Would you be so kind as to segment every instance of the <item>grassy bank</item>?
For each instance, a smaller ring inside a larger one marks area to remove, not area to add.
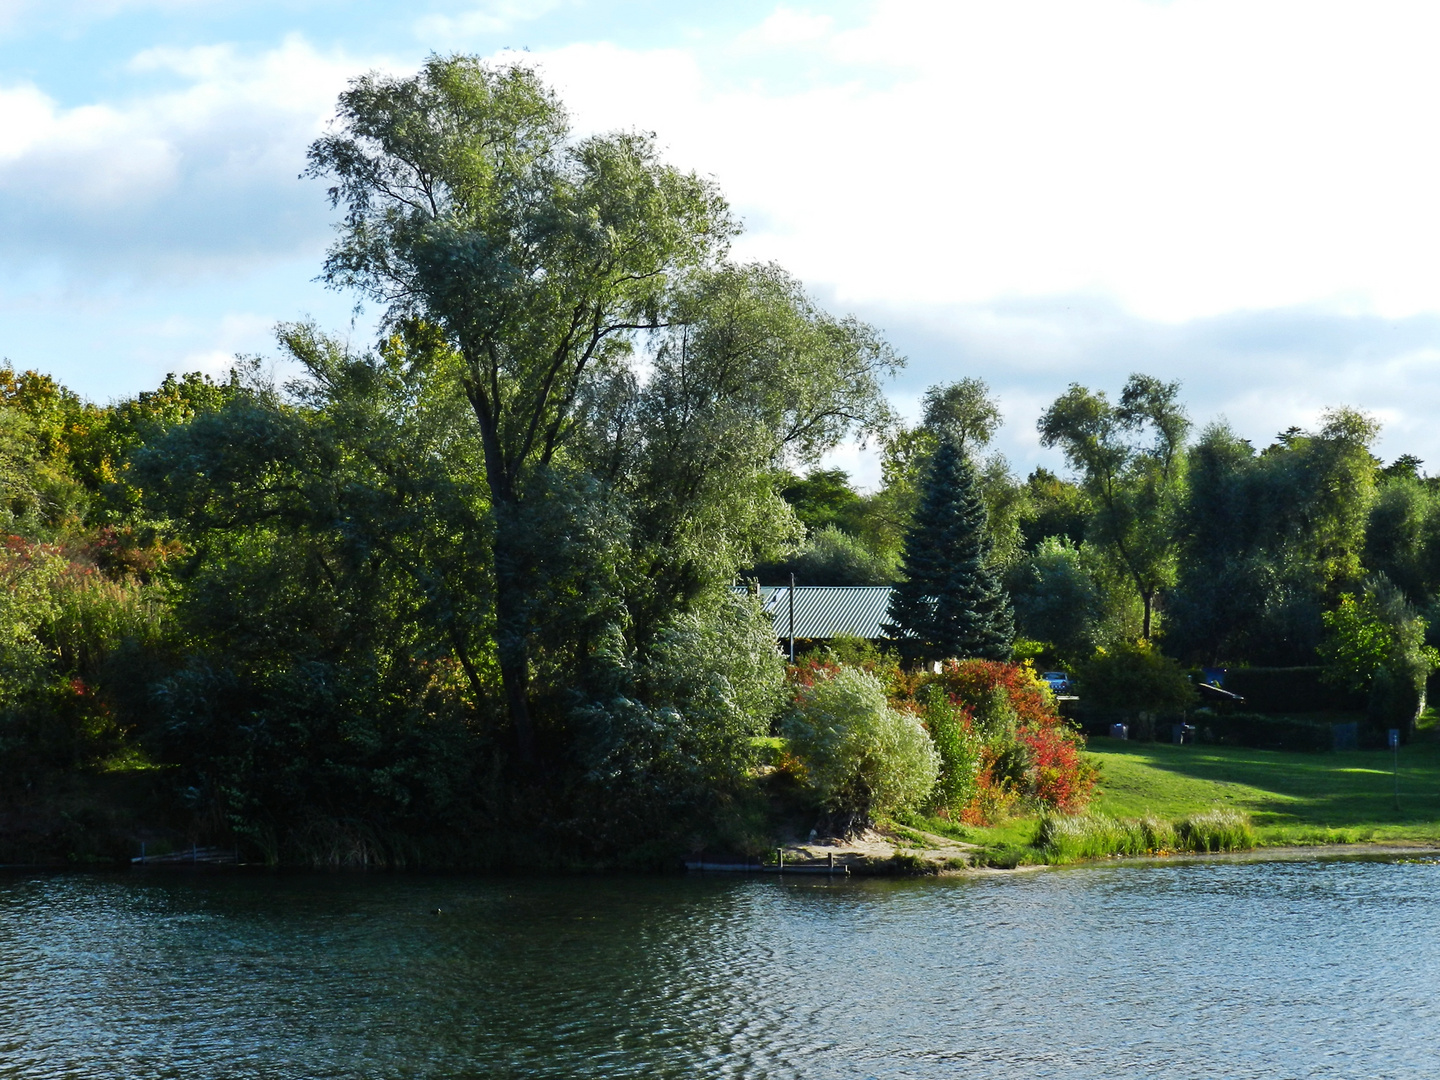
[[[1440,843],[1440,742],[1415,743],[1399,750],[1399,811],[1395,807],[1389,750],[1373,750],[1312,754],[1230,748],[1127,742],[1098,738],[1090,742],[1090,753],[1102,768],[1100,791],[1090,810],[1116,818],[1156,818],[1176,821],[1222,807],[1247,814],[1261,845],[1411,841]]]
[[[1413,842],[1440,845],[1440,742],[1424,741],[1400,749],[1399,810],[1395,807],[1389,750],[1372,750],[1332,753],[1298,753],[1209,746],[1179,746],[1095,738],[1089,743],[1089,756],[1102,769],[1098,790],[1086,813],[1072,818],[1015,817],[987,828],[960,826],[934,818],[915,820],[916,825],[984,848],[976,861],[998,866],[1160,852],[1236,850],[1259,846]]]

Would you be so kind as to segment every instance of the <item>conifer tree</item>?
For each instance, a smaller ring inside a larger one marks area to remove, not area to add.
[[[902,650],[929,659],[977,657],[1002,660],[1010,657],[1014,635],[1013,609],[996,572],[989,564],[991,549],[985,509],[973,467],[955,439],[944,438],[933,456],[923,480],[921,501],[905,539],[903,581],[893,590],[886,632],[899,640]]]

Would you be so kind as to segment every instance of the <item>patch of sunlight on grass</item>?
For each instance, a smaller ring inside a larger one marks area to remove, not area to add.
[[[1185,747],[1095,739],[1088,752],[1101,767],[1100,789],[1090,808],[1117,817],[1138,817],[1150,814],[1175,819],[1214,808],[1234,808],[1251,814],[1263,843],[1295,842],[1316,843],[1440,839],[1440,744],[1413,743],[1400,752],[1400,810],[1395,810],[1389,751],[1383,750],[1307,754],[1220,747]]]

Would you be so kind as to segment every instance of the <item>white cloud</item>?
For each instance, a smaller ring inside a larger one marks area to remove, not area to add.
[[[1440,117],[1440,70],[1430,55],[1440,11],[1425,3],[1354,5],[1293,0],[1181,0],[1165,6],[1133,0],[1020,0],[1004,3],[883,2],[867,25],[835,34],[782,7],[756,33],[786,45],[775,70],[824,61],[834,81],[782,92],[728,83],[688,54],[587,44],[538,54],[585,119],[657,129],[687,161],[719,175],[736,202],[762,222],[762,244],[808,277],[834,283],[844,298],[941,303],[1091,291],[1111,296],[1132,311],[1172,322],[1231,310],[1319,302],[1398,315],[1431,308],[1440,292],[1440,200],[1440,146],[1430,135]]]
[[[204,341],[204,345],[184,352],[180,361],[180,371],[198,370],[214,377],[227,373],[234,364],[238,354],[271,351],[276,320],[272,314],[245,312],[228,312],[208,324],[196,325],[188,320],[162,328],[163,333],[185,342]]]
[[[130,11],[148,10],[177,13],[190,9],[221,6],[226,0],[0,0],[0,34],[13,33],[22,28],[32,29],[37,25],[58,28],[70,33],[86,23],[115,17]]]
[[[856,309],[890,331],[914,361],[899,394],[913,394],[927,382],[979,373],[997,388],[1011,417],[1002,444],[1021,466],[1057,459],[1039,448],[1032,427],[1042,408],[1073,379],[1115,391],[1132,370],[1181,379],[1198,423],[1222,414],[1261,446],[1289,424],[1312,425],[1325,407],[1348,402],[1375,411],[1387,424],[1381,453],[1416,452],[1440,468],[1440,438],[1428,420],[1440,410],[1440,217],[1440,69],[1429,54],[1440,27],[1440,9],[1418,2],[1352,5],[1324,0],[1137,0],[880,3],[863,25],[839,31],[781,8],[739,40],[750,60],[735,67],[736,48],[633,50],[594,41],[536,54],[584,126],[656,129],[676,162],[716,176],[750,226],[736,253],[782,261],[836,307]]]
[[[491,0],[458,15],[428,14],[417,20],[414,29],[416,36],[429,47],[440,48],[469,41],[482,36],[509,31],[525,23],[542,17],[562,6],[565,0]]]
[[[742,41],[753,41],[766,46],[790,45],[820,41],[831,33],[834,23],[831,17],[781,6],[770,15],[750,34],[742,35]]]
[[[1,271],[10,274],[39,262],[57,264],[73,275],[178,275],[204,268],[233,269],[236,260],[288,256],[303,246],[319,250],[328,218],[319,184],[298,182],[306,148],[333,109],[336,94],[359,65],[342,57],[322,55],[296,37],[275,49],[252,57],[229,47],[148,50],[133,59],[132,71],[176,75],[181,87],[112,103],[63,108],[29,85],[0,90],[0,107],[8,121],[0,131],[0,226],[7,238]]]

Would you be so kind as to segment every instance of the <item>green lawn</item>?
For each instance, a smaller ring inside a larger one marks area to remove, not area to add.
[[[1389,750],[1310,754],[1230,748],[1127,742],[1098,738],[1090,740],[1089,752],[1101,767],[1101,779],[1092,810],[1118,817],[1155,816],[1174,820],[1219,806],[1248,812],[1263,844],[1420,840],[1440,843],[1440,742],[1414,743],[1400,750],[1399,811],[1395,809],[1391,772],[1392,758]]]

